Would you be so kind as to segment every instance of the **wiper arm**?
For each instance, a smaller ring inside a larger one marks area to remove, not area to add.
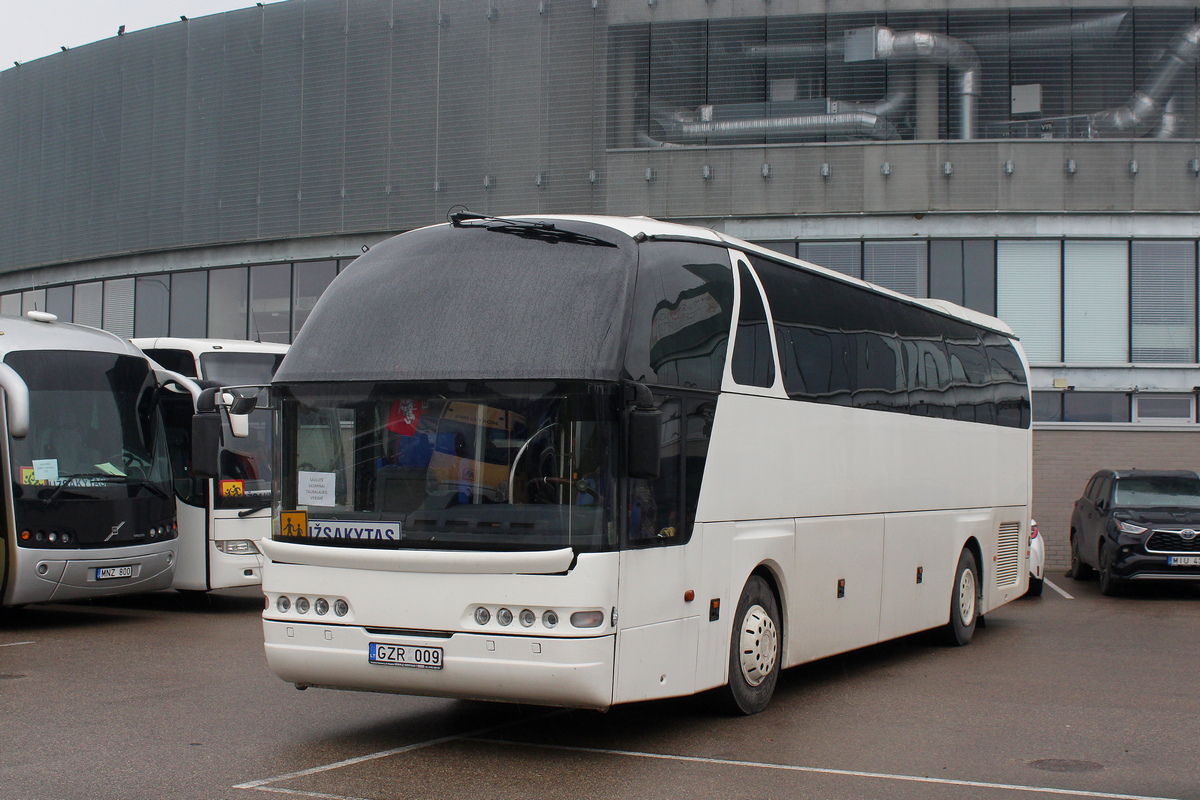
[[[119,480],[123,480],[128,483],[136,483],[138,488],[147,488],[162,499],[169,499],[169,495],[161,488],[145,479],[126,477],[122,479],[118,476],[111,476]]]
[[[54,490],[50,495],[42,500],[44,506],[49,507],[56,501],[63,490],[69,487],[71,480],[83,478],[94,479],[105,479],[113,477],[106,473],[75,473],[58,476],[64,481],[54,488]],[[85,487],[73,487],[76,488],[87,488]]]
[[[459,211],[450,215],[451,225],[455,227],[480,227],[492,232],[507,233],[547,241],[552,243],[566,242],[616,248],[614,243],[589,235],[562,229],[551,222],[497,217],[466,211]],[[464,224],[477,221],[480,225]]]
[[[244,518],[257,512],[271,507],[272,503],[271,501],[266,501],[266,502],[250,507],[238,512],[238,518]]]

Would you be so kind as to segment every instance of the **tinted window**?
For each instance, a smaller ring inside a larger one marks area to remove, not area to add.
[[[648,242],[640,247],[637,280],[625,367],[631,379],[649,383],[718,390],[723,376],[733,305],[733,278],[727,252],[721,248],[687,243]]]
[[[747,267],[739,265],[739,274],[741,293],[741,302],[731,369],[734,380],[741,385],[768,387],[774,385],[774,359],[771,348],[765,308],[757,287]]]

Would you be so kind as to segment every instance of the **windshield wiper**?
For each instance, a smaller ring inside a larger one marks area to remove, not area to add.
[[[52,493],[47,497],[41,500],[44,506],[48,507],[55,502],[64,489],[69,488],[72,480],[85,478],[90,479],[106,479],[114,477],[106,473],[76,473],[74,474],[60,474],[58,477],[64,481],[57,485]],[[70,488],[90,488],[88,487],[74,486]]]
[[[238,512],[238,518],[244,518],[254,513],[271,507],[272,503],[269,499],[268,501],[247,508]]]
[[[76,473],[58,476],[65,481],[58,485],[50,495],[42,500],[44,506],[49,508],[56,500],[65,488],[93,488],[85,486],[70,486],[71,481],[77,479],[86,479],[99,481],[105,484],[118,483],[129,485],[136,485],[137,489],[146,488],[163,499],[169,499],[169,495],[164,490],[145,479],[137,478],[106,473]]]
[[[492,232],[505,233],[546,241],[551,243],[566,242],[616,248],[616,244],[596,237],[560,228],[551,222],[497,217],[466,211],[459,211],[450,215],[451,225],[455,227],[479,227]],[[479,222],[479,225],[469,225],[464,223]]]

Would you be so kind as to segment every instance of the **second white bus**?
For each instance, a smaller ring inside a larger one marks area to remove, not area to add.
[[[191,470],[191,440],[194,409],[190,396],[165,395],[163,406],[179,519],[178,561],[173,586],[180,591],[200,591],[260,584],[263,559],[257,542],[270,535],[270,509],[272,505],[272,412],[264,407],[250,412],[245,436],[233,436],[227,410],[220,410],[223,432],[216,454],[218,469],[212,478],[196,476]],[[205,388],[266,386],[288,350],[288,345],[237,340],[161,337],[133,339],[133,343],[163,367],[195,380]]]
[[[298,685],[595,708],[717,689],[732,711],[751,714],[767,706],[781,668],[936,627],[954,644],[968,643],[981,616],[1026,592],[1031,462],[1030,400],[1024,354],[1000,320],[939,301],[913,299],[706,230],[635,218],[496,218],[459,213],[450,224],[405,233],[373,248],[330,285],[280,367],[272,387],[280,412],[280,501],[273,538],[264,542],[265,647],[271,670]]]

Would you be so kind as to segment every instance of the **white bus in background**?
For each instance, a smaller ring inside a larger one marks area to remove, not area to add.
[[[3,484],[0,494],[0,607],[146,592],[170,587],[176,568],[177,524],[166,438],[160,409],[166,383],[183,387],[182,402],[190,404],[199,390],[193,381],[155,367],[125,340],[97,329],[58,322],[54,315],[33,311],[26,318],[0,317],[0,387],[4,390],[0,440]]]
[[[256,544],[271,532],[270,511],[272,500],[272,413],[263,403],[248,415],[248,436],[233,436],[227,409],[221,411],[223,433],[217,456],[219,471],[214,479],[191,475],[191,447],[193,407],[182,394],[167,398],[163,406],[179,511],[179,561],[173,587],[188,592],[259,584],[261,577],[262,556]],[[133,343],[163,367],[195,379],[202,388],[268,386],[288,347],[283,344],[228,340],[165,337],[133,339]]]
[[[636,218],[497,218],[461,213],[450,224],[409,232],[377,245],[330,285],[275,375],[272,390],[280,414],[278,523],[264,547],[265,649],[273,673],[301,688],[312,686],[595,708],[717,689],[732,711],[750,714],[766,707],[780,669],[934,627],[955,645],[968,643],[981,616],[1026,592],[1031,470],[1030,402],[1025,357],[1001,321],[944,302],[913,299],[707,230]]]

